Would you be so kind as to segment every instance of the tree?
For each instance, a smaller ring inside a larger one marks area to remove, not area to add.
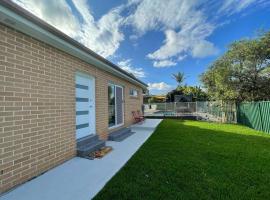
[[[225,54],[214,62],[206,72],[202,74],[201,79],[208,92],[212,99],[226,100],[247,101],[269,100],[270,98],[270,32],[262,34],[257,38],[250,40],[242,40],[232,43]]]
[[[175,74],[172,74],[172,78],[175,79],[178,84],[178,87],[181,86],[181,85],[183,82],[185,78],[185,77],[184,73],[180,72],[179,72]]]
[[[183,94],[186,95],[192,95],[193,99],[193,101],[204,101],[208,100],[208,96],[207,93],[202,90],[201,87],[197,86],[188,86],[186,85],[182,87]]]
[[[206,101],[208,100],[208,96],[206,92],[203,91],[200,87],[196,86],[190,86],[184,85],[186,86],[180,86],[173,90],[169,92],[168,93],[166,96],[166,101],[169,102],[174,102],[175,100],[175,95],[192,96],[192,101]]]
[[[228,69],[228,64],[224,58],[219,59],[213,63],[207,71],[201,75],[201,80],[203,83],[207,91],[208,96],[213,100],[233,100],[237,98],[238,93],[234,90],[233,85],[230,80],[230,77],[232,77],[232,72],[229,67]]]

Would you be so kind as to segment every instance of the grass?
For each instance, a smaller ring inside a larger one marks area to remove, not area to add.
[[[238,125],[221,124],[193,121],[167,120],[163,120],[154,133],[138,151],[128,162],[106,185],[98,194],[94,199],[137,199],[196,199],[238,199],[270,199],[270,136],[266,134]]]

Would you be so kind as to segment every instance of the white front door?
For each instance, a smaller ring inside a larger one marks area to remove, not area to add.
[[[95,134],[95,81],[94,77],[84,74],[80,73],[76,73],[76,126],[76,139],[78,139],[86,136]]]

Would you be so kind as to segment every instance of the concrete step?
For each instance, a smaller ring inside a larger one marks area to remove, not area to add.
[[[99,140],[99,139],[98,135],[91,135],[84,137],[77,140],[77,148],[83,146],[87,144],[94,143]]]
[[[82,138],[78,140],[77,141],[77,156],[82,157],[84,157],[89,158],[89,154],[105,146],[105,141],[99,139],[97,135],[93,135],[95,136],[89,136]]]
[[[122,141],[134,133],[135,132],[132,132],[130,128],[124,128],[113,132],[109,134],[108,140],[120,142]]]
[[[113,141],[115,141],[120,142],[124,140],[136,132],[130,132],[132,131],[128,132],[120,136]]]

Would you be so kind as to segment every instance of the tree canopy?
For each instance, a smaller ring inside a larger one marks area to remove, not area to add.
[[[247,39],[235,42],[230,45],[227,52],[213,63],[206,72],[201,75],[201,80],[206,88],[209,95],[212,99],[219,100],[253,101],[264,100],[270,100],[270,32],[262,34],[254,39]]]
[[[184,95],[188,96],[191,95],[192,97],[192,101],[204,101],[208,100],[208,96],[207,96],[206,92],[203,91],[200,87],[196,86],[189,86],[185,85],[183,86],[179,86],[175,89],[169,92],[168,93],[166,96],[166,101],[170,102],[174,102],[175,100],[175,95]]]
[[[184,73],[180,72],[179,72],[175,74],[172,74],[172,78],[175,79],[178,84],[178,86],[182,86],[181,85],[184,81],[185,80],[185,76]]]

